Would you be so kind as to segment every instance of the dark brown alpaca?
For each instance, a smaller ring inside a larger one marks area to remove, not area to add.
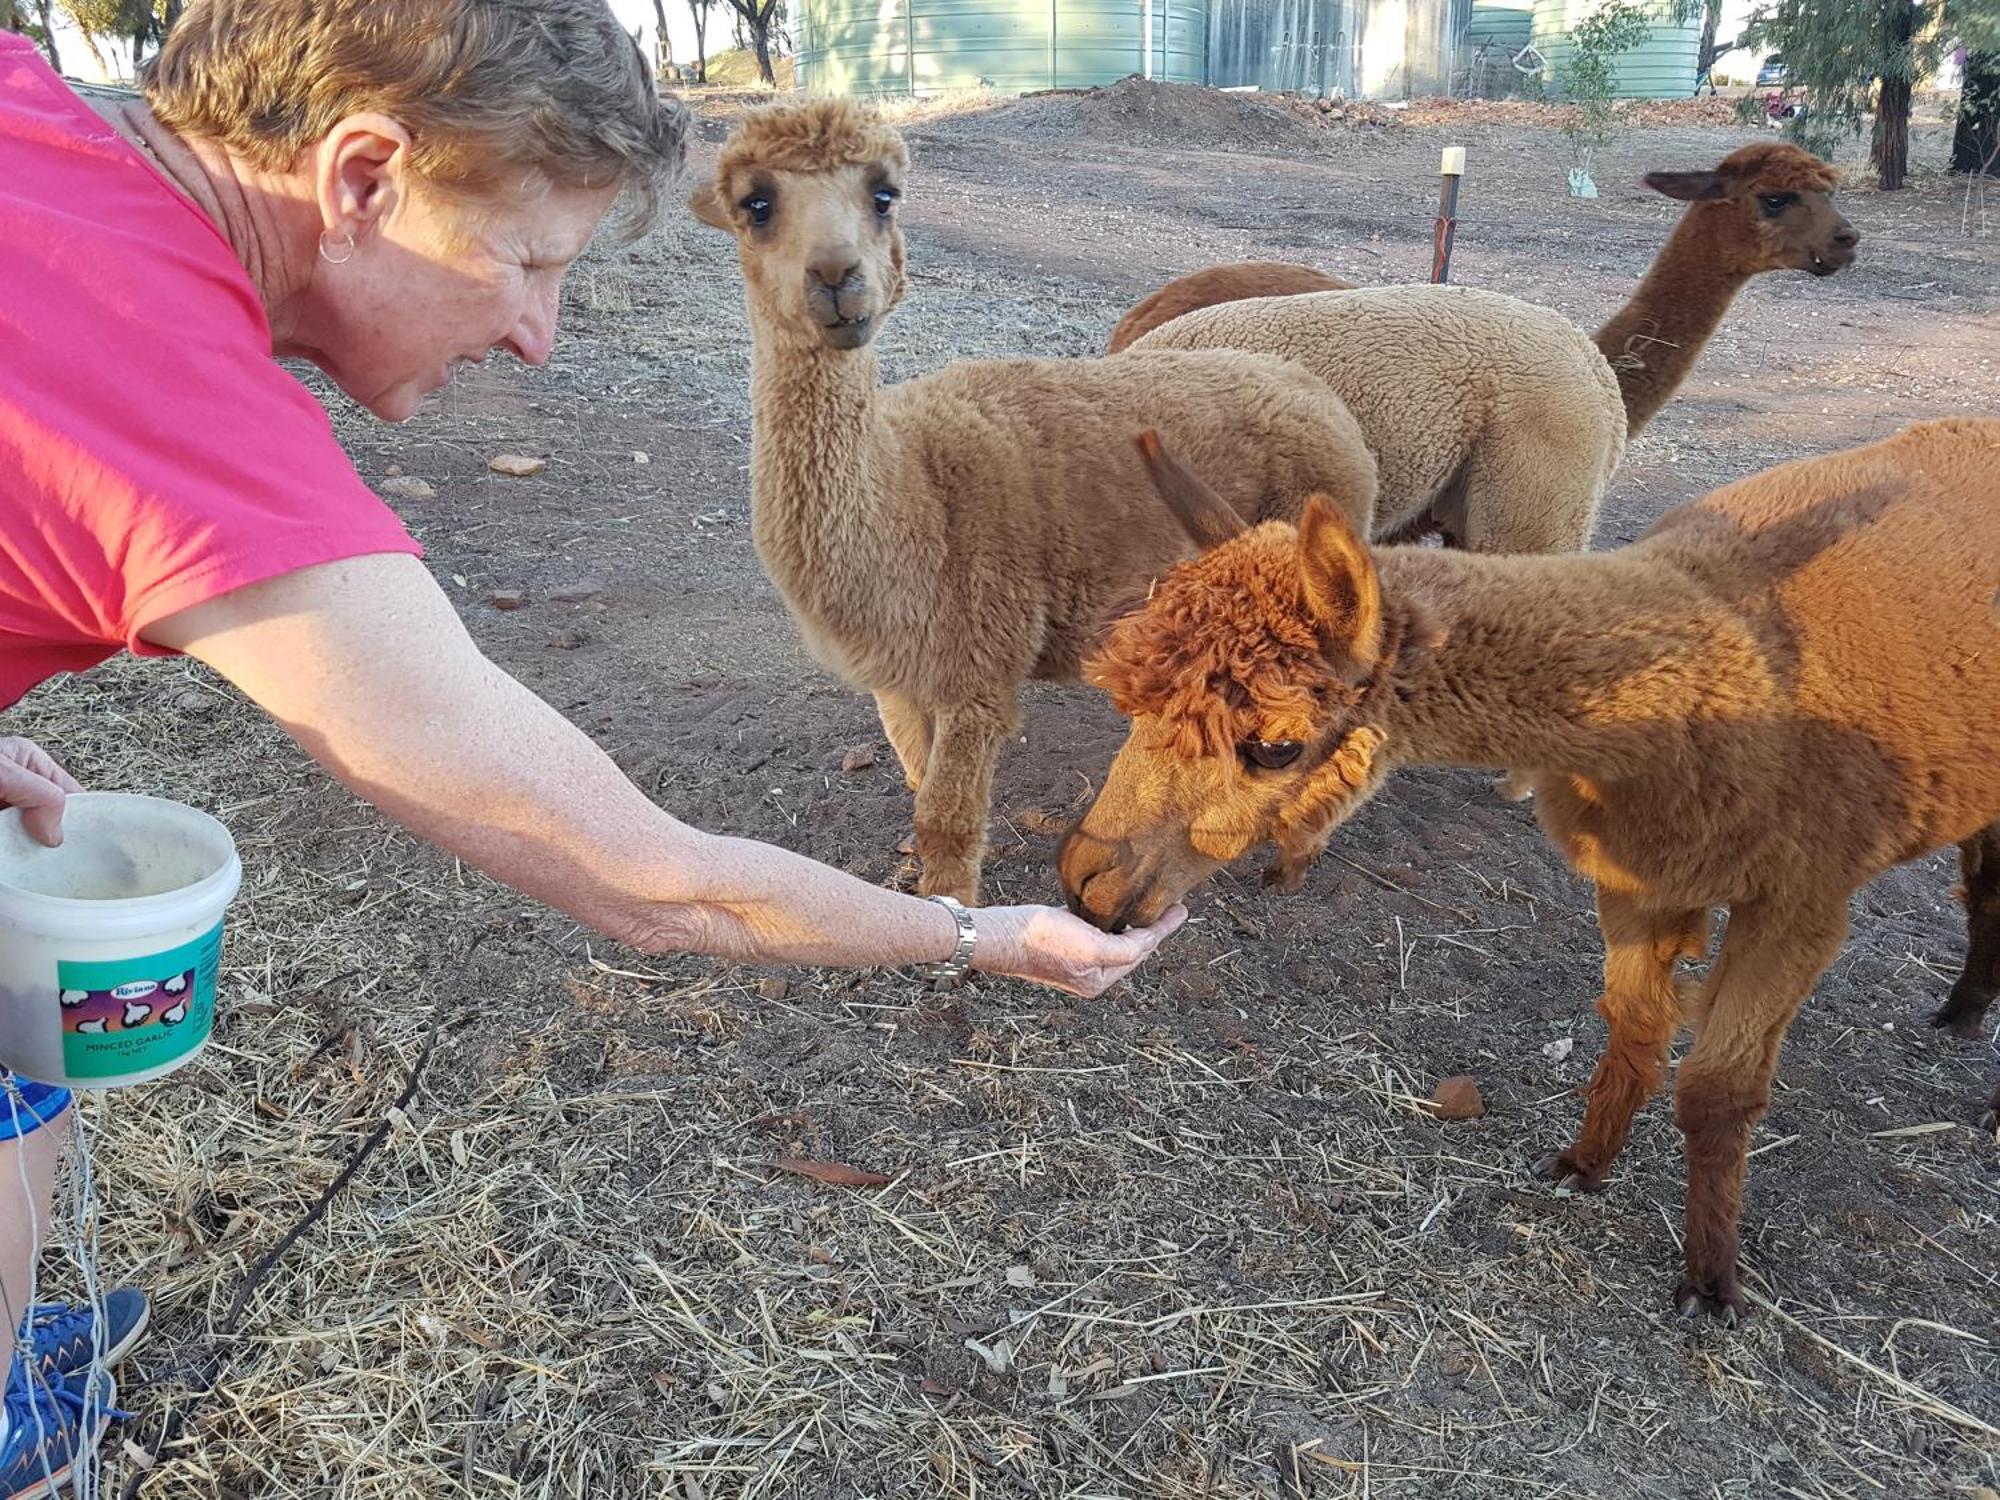
[[[1194,476],[1152,453],[1162,492],[1195,534],[1231,538],[1168,574],[1087,670],[1133,724],[1100,792],[1058,856],[1071,905],[1103,926],[1150,921],[1211,872],[1267,839],[1278,844],[1277,879],[1294,882],[1330,835],[1402,765],[1493,766],[1533,776],[1537,817],[1567,862],[1594,882],[1606,954],[1600,1011],[1610,1028],[1577,1141],[1552,1161],[1554,1174],[1586,1190],[1602,1187],[1640,1105],[1663,1080],[1671,1037],[1685,1023],[1697,1033],[1674,1090],[1688,1171],[1682,1310],[1741,1311],[1736,1244],[1750,1129],[1768,1105],[1779,1049],[1792,1018],[1845,940],[1851,894],[1886,869],[1954,841],[1963,850],[1972,956],[1939,1021],[1961,1031],[1978,1026],[2000,977],[2000,421],[1963,418],[1915,425],[1869,446],[1778,467],[1669,512],[1636,544],[1583,556],[1489,556],[1394,546],[1374,553],[1328,505],[1309,502],[1303,522],[1245,528]],[[1683,997],[1675,963],[1705,955],[1714,909],[1728,908],[1727,934],[1697,993]]]
[[[1764,272],[1795,269],[1826,277],[1852,263],[1860,236],[1831,203],[1838,176],[1825,163],[1786,142],[1760,142],[1728,155],[1711,171],[1649,173],[1646,186],[1690,205],[1632,297],[1593,339],[1618,376],[1627,419],[1628,442],[1675,393],[1745,282]],[[1135,306],[1113,333],[1114,353],[1150,329],[1199,308],[1240,299],[1348,288],[1352,285],[1302,264],[1249,262],[1208,268],[1170,282]]]

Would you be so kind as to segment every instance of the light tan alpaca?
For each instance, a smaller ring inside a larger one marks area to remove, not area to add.
[[[1639,1107],[1663,1079],[1671,1038],[1685,1021],[1697,1031],[1674,1090],[1688,1171],[1682,1311],[1741,1312],[1736,1244],[1749,1131],[1767,1107],[1779,1049],[1791,1019],[1846,938],[1850,896],[1880,872],[1952,841],[1963,847],[1974,960],[1940,1020],[1975,1023],[1993,998],[2000,929],[2000,420],[1921,423],[1873,445],[1781,466],[1668,512],[1638,543],[1600,555],[1493,558],[1407,547],[1372,553],[1330,507],[1312,502],[1300,527],[1268,522],[1175,569],[1115,632],[1088,674],[1134,722],[1099,795],[1062,847],[1058,863],[1073,906],[1105,927],[1150,920],[1211,872],[1264,840],[1277,841],[1280,874],[1292,879],[1398,766],[1459,765],[1535,770],[1537,817],[1568,862],[1594,883],[1607,956],[1600,1010],[1610,1029],[1577,1141],[1549,1164],[1554,1175],[1589,1190],[1602,1186]],[[1193,475],[1168,467],[1162,482],[1205,535],[1235,525]],[[1685,1012],[1674,965],[1706,954],[1714,908],[1728,908],[1727,936]]]
[[[1588,337],[1558,314],[1494,292],[1443,286],[1408,286],[1321,292],[1229,303],[1189,313],[1154,330],[1112,360],[1159,350],[1240,350],[1295,359],[1325,380],[1353,414],[1378,462],[1375,534],[1403,540],[1435,530],[1471,550],[1494,552],[1574,552],[1586,547],[1601,497],[1623,452],[1625,421],[1617,380]]]
[[[1626,440],[1636,436],[1680,385],[1744,284],[1759,273],[1791,269],[1827,277],[1852,263],[1860,236],[1831,203],[1838,176],[1821,160],[1785,142],[1764,142],[1738,149],[1709,171],[1649,173],[1643,181],[1655,191],[1690,204],[1631,299],[1592,340],[1616,372],[1626,413]],[[1109,348],[1114,353],[1165,322],[1196,309],[1244,299],[1348,288],[1352,284],[1297,263],[1250,262],[1208,267],[1172,281],[1135,305],[1114,331]]]
[[[904,246],[896,215],[907,158],[898,135],[850,100],[814,100],[750,114],[723,146],[716,178],[693,192],[694,214],[737,237],[753,337],[753,536],[760,558],[819,658],[872,695],[915,797],[920,891],[976,900],[995,759],[1016,724],[1018,690],[1030,677],[1072,681],[1105,613],[1190,550],[1131,449],[1130,433],[1157,424],[1247,517],[1290,516],[1315,488],[1332,492],[1364,528],[1372,513],[1375,465],[1351,417],[1310,373],[1272,358],[1230,353],[1152,353],[1119,362],[1028,360],[959,363],[903,384],[881,387],[872,336],[904,291]]]
[[[1203,307],[1256,298],[1349,289],[1356,284],[1297,263],[1252,261],[1228,263],[1207,267],[1173,280],[1135,304],[1114,329],[1107,346],[1107,353],[1117,354],[1150,331],[1184,314]]]

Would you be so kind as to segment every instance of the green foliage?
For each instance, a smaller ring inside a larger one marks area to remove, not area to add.
[[[1771,0],[1745,30],[1745,45],[1771,48],[1783,54],[1792,82],[1804,90],[1811,110],[1803,121],[1793,121],[1789,131],[1803,144],[1824,156],[1844,137],[1860,133],[1875,102],[1878,84],[1886,83],[1900,96],[1935,70],[1943,52],[1963,39],[1976,45],[2000,28],[1993,0],[1779,0]]]
[[[1594,148],[1611,140],[1614,115],[1612,100],[1616,81],[1615,60],[1646,39],[1652,20],[1652,8],[1632,0],[1606,0],[1579,23],[1570,34],[1571,50],[1568,60],[1557,70],[1556,87],[1559,96],[1578,108],[1562,129],[1582,163]]]

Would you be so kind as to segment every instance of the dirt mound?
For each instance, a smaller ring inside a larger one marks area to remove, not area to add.
[[[1200,86],[1164,83],[1131,76],[1107,87],[1030,94],[1008,104],[932,126],[940,134],[970,133],[1035,138],[1078,137],[1130,145],[1233,151],[1292,151],[1316,149],[1333,128],[1387,125],[1395,116],[1368,104],[1315,102],[1286,94],[1224,91]]]

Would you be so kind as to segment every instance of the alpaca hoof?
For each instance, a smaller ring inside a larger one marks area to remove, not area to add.
[[[1705,1315],[1711,1316],[1725,1328],[1734,1329],[1749,1321],[1750,1313],[1743,1299],[1740,1283],[1732,1270],[1725,1277],[1696,1280],[1692,1278],[1683,1279],[1676,1291],[1675,1302],[1678,1315],[1684,1322],[1694,1322]]]
[[[1310,867],[1311,860],[1293,862],[1282,858],[1273,862],[1263,874],[1262,883],[1265,888],[1277,893],[1290,893],[1300,888],[1304,882]]]
[[[1960,1007],[1955,1000],[1943,1006],[1931,1016],[1930,1023],[1934,1027],[1966,1040],[1979,1040],[1983,1036],[1984,1018],[1983,1008]]]
[[[1551,1182],[1559,1189],[1592,1194],[1603,1192],[1607,1179],[1600,1173],[1591,1171],[1580,1164],[1570,1149],[1541,1159],[1535,1168],[1537,1175]]]

